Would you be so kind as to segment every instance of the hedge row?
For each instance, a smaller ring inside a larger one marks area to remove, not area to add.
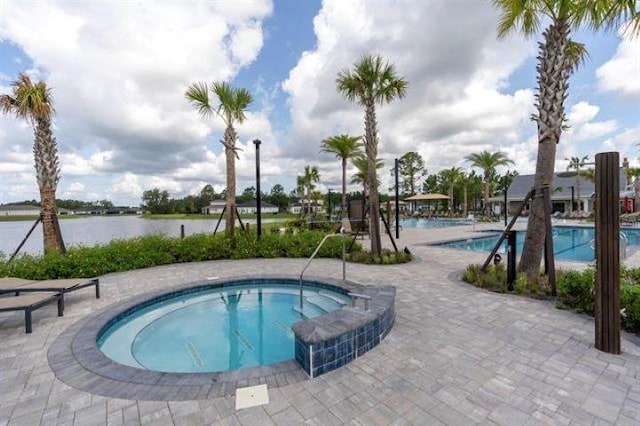
[[[194,234],[183,239],[157,235],[146,236],[132,239],[114,240],[105,245],[71,247],[65,254],[51,253],[44,255],[21,255],[10,263],[0,262],[0,276],[11,276],[37,280],[46,279],[80,277],[93,277],[114,272],[119,272],[166,264],[225,259],[266,258],[287,257],[292,258],[309,257],[321,241],[325,234],[321,232],[301,230],[295,233],[287,233],[282,235],[275,233],[264,233],[259,241],[254,232],[238,232],[234,247],[230,239],[224,235]],[[341,238],[329,238],[316,256],[328,258],[340,258],[342,253]],[[361,245],[355,244],[352,250],[361,250]]]

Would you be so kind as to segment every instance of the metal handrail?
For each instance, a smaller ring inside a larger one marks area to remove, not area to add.
[[[325,236],[312,254],[305,266],[302,270],[300,274],[299,282],[300,302],[300,308],[302,311],[303,301],[303,275],[306,270],[309,266],[315,257],[326,240],[331,237],[343,237],[342,233],[344,228],[342,228],[341,233],[337,234],[330,234]],[[345,247],[345,243],[343,238],[342,250],[343,272],[343,280],[346,280]]]
[[[622,232],[619,232],[620,240],[620,256],[622,259],[626,259],[627,250],[628,242],[628,238],[626,234]]]

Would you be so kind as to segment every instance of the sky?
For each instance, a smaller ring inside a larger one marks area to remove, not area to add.
[[[486,150],[503,152],[516,163],[509,168],[523,174],[534,173],[537,149],[536,126],[529,118],[534,111],[537,38],[527,39],[516,34],[498,40],[496,30],[499,14],[489,1],[465,0],[323,0],[257,0],[181,2],[128,1],[102,2],[0,0],[0,94],[10,92],[10,85],[21,71],[51,87],[55,104],[54,133],[59,147],[61,172],[57,198],[91,201],[108,199],[119,205],[139,205],[143,190],[161,188],[177,198],[197,193],[208,183],[219,192],[225,187],[225,159],[220,141],[225,125],[219,117],[202,118],[185,99],[184,93],[191,82],[229,81],[234,87],[248,88],[254,97],[245,122],[238,126],[240,157],[236,164],[238,192],[255,184],[255,148],[251,141],[260,138],[261,189],[266,192],[278,182],[289,192],[307,164],[319,167],[321,191],[341,189],[341,168],[334,156],[319,151],[322,139],[339,134],[362,135],[364,118],[362,108],[345,100],[336,90],[335,76],[367,53],[383,55],[409,83],[406,97],[378,107],[379,157],[386,163],[381,173],[382,193],[391,188],[393,159],[413,150],[423,157],[429,174],[455,165],[470,170],[464,156]],[[602,33],[576,32],[573,39],[585,43],[591,57],[571,78],[566,108],[569,127],[558,146],[556,170],[565,170],[569,156],[587,156],[592,160],[597,152],[617,151],[637,167],[640,138],[640,41],[619,32]],[[33,133],[28,123],[0,114],[0,204],[39,198],[33,165]]]

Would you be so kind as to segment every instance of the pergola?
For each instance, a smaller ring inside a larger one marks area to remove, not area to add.
[[[430,201],[449,200],[449,197],[446,195],[438,193],[428,193],[426,194],[417,194],[403,199],[403,201],[410,202],[426,201]],[[415,209],[415,203],[414,206]]]

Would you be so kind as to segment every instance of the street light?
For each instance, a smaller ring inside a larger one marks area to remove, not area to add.
[[[332,212],[331,207],[332,209],[331,202],[331,188],[328,188],[328,206],[329,222],[331,222],[332,218]]]
[[[260,150],[259,150],[261,142],[258,138],[253,141],[256,149],[256,197],[257,219],[257,238],[260,239],[261,235],[261,200],[260,177]]]
[[[573,213],[574,209],[574,186],[571,186],[571,206],[570,213]]]
[[[395,173],[394,171],[395,179],[395,229],[396,239],[399,239],[399,200],[398,185],[399,187],[398,180],[398,167],[403,164],[403,161],[395,157]]]

